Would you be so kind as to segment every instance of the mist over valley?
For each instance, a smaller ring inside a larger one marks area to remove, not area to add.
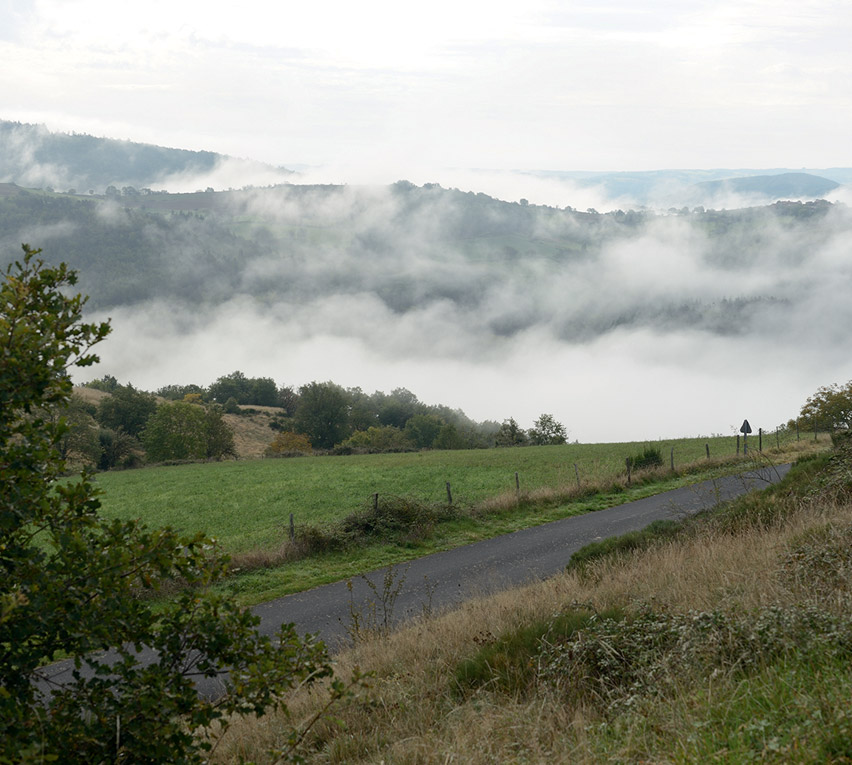
[[[542,412],[551,412],[567,426],[571,440],[606,441],[731,432],[745,418],[767,430],[791,418],[817,386],[852,377],[849,286],[852,221],[839,180],[792,172],[707,180],[708,172],[681,173],[680,205],[613,207],[628,193],[650,200],[650,179],[672,190],[672,174],[623,174],[619,195],[595,209],[574,205],[590,187],[603,202],[608,186],[593,175],[556,180],[543,173],[512,174],[515,199],[430,182],[365,185],[314,184],[296,174],[283,184],[179,193],[157,192],[151,173],[201,186],[228,158],[101,140],[71,141],[73,163],[43,134],[28,154],[55,175],[55,185],[11,157],[9,135],[24,136],[4,124],[6,162],[0,171],[0,240],[8,261],[16,257],[22,241],[41,248],[47,261],[66,261],[79,272],[91,318],[111,317],[114,332],[99,350],[103,361],[88,377],[110,374],[148,390],[172,383],[206,385],[234,368],[296,386],[318,379],[371,391],[407,387],[424,400],[460,408],[476,420],[515,418],[526,427]],[[525,182],[531,190],[546,188],[561,204],[537,204],[524,198]],[[86,192],[55,192],[74,180],[109,184]],[[698,204],[715,199],[746,204],[725,209]],[[105,158],[105,171],[88,171],[97,155]],[[53,145],[50,164],[37,151]]]

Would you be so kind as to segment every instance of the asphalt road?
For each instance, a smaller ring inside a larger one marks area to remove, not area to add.
[[[696,513],[751,490],[762,488],[781,479],[791,466],[784,465],[704,482],[602,510],[568,518],[424,557],[394,567],[394,585],[401,585],[390,615],[396,624],[428,611],[434,612],[450,608],[472,597],[486,595],[552,576],[563,570],[572,553],[590,542],[640,529],[659,519],[675,519]],[[353,612],[366,616],[382,591],[386,568],[353,577],[351,591],[345,580],[284,597],[256,606],[253,610],[261,619],[259,631],[272,635],[285,623],[294,623],[301,633],[318,633],[332,651],[345,646],[351,629]],[[70,675],[73,664],[69,660],[44,669],[42,673],[55,683]],[[210,697],[220,696],[223,685],[217,679],[199,684],[199,692]],[[375,615],[380,621],[384,615],[380,602]]]

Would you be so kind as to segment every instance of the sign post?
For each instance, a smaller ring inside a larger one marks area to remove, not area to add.
[[[753,431],[747,419],[745,419],[739,431],[744,435],[743,444],[743,454],[747,455],[747,435]]]

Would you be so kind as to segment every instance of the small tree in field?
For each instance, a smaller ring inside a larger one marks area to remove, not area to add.
[[[0,762],[114,763],[193,763],[205,761],[210,744],[194,732],[218,719],[225,726],[233,714],[261,714],[294,685],[331,673],[323,645],[299,638],[288,625],[274,639],[257,634],[257,618],[225,598],[203,595],[204,588],[223,574],[226,562],[203,536],[182,536],[170,529],[149,530],[136,521],[108,521],[100,516],[97,495],[86,474],[73,481],[59,481],[66,466],[58,447],[68,425],[52,413],[69,402],[72,389],[69,369],[97,361],[89,349],[108,334],[108,325],[82,323],[82,297],[66,295],[77,277],[63,265],[53,268],[36,259],[39,251],[24,247],[24,258],[0,273],[0,656]],[[218,676],[227,666],[226,694],[216,701],[199,697],[191,678]],[[155,611],[143,593],[155,593],[174,576],[185,580],[188,589]],[[44,666],[62,655],[74,659],[76,669],[59,685]],[[143,646],[154,650],[152,661],[140,663],[138,651]],[[112,647],[119,659],[108,667],[101,652]]]
[[[807,401],[801,410],[801,417],[808,426],[827,431],[852,430],[852,380],[842,386],[835,384],[819,388]]]
[[[550,414],[542,414],[535,422],[532,429],[529,432],[529,439],[532,444],[537,445],[551,445],[564,444],[567,439],[567,432],[564,426],[560,423]]]

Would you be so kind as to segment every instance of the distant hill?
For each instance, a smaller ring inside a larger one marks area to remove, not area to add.
[[[289,170],[207,151],[193,151],[86,135],[51,132],[45,126],[0,120],[0,182],[13,183],[26,187],[101,193],[111,186],[121,189],[125,187],[143,188],[168,185],[170,180],[197,178],[202,183],[224,165],[237,166],[245,175],[262,173],[268,182],[282,181],[291,174]]]
[[[743,196],[759,197],[756,202],[767,203],[787,199],[819,199],[844,184],[852,184],[852,168],[830,168],[805,172],[777,168],[772,170],[736,169],[691,169],[601,173],[573,171],[533,171],[530,175],[573,183],[581,187],[598,189],[602,195],[627,209],[632,205],[666,208],[701,204],[711,206],[713,199],[738,194]]]
[[[807,173],[797,172],[732,178],[698,183],[696,187],[704,197],[709,199],[731,193],[742,195],[758,196],[766,200],[782,198],[819,198],[838,188],[840,184],[829,179]]]

